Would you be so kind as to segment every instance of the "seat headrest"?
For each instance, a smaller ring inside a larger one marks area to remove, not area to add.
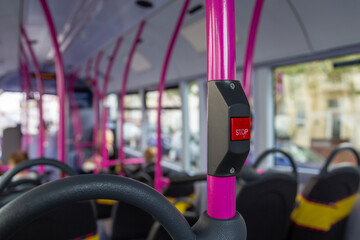
[[[272,178],[292,178],[296,179],[292,172],[286,172],[270,169],[265,172],[266,173],[260,174],[255,169],[248,165],[245,166],[244,166],[241,172],[241,178],[247,183],[265,179]]]

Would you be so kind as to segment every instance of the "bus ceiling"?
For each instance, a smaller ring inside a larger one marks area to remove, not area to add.
[[[160,0],[134,1],[121,0],[117,1],[69,1],[49,1],[49,7],[52,12],[57,32],[57,37],[64,60],[66,75],[82,65],[84,69],[88,58],[95,58],[100,49],[104,51],[104,58],[100,66],[100,75],[104,76],[108,59],[118,37],[123,36],[124,42],[112,71],[108,89],[119,92],[121,87],[116,80],[123,75],[124,68],[115,66],[124,66],[132,40],[141,21],[146,20],[148,27],[144,29],[139,46],[136,51],[131,69],[131,76],[126,90],[132,91],[140,87],[156,87],[167,44],[171,36],[172,28],[177,20],[178,12],[183,1]],[[349,1],[345,4],[340,0],[330,0],[326,2],[326,9],[320,1],[268,0],[264,2],[263,11],[259,26],[254,63],[255,67],[260,65],[275,66],[288,63],[300,62],[306,59],[316,59],[322,56],[331,57],[360,51],[360,32],[356,30],[360,21],[359,11],[360,1]],[[0,29],[2,33],[0,37],[0,88],[6,91],[20,91],[18,72],[20,30],[18,26],[22,23],[27,31],[41,68],[42,72],[54,73],[54,53],[39,1],[3,0],[1,4],[0,17]],[[197,78],[205,79],[206,61],[205,7],[203,0],[193,0],[190,5],[174,51],[167,78],[167,84],[173,84],[182,80]],[[246,44],[254,1],[235,1],[237,64],[238,71],[242,69]],[[55,93],[56,89],[55,81],[44,81],[44,90],[48,93]],[[30,67],[30,73],[34,75],[34,69]],[[85,77],[84,70],[79,77]]]

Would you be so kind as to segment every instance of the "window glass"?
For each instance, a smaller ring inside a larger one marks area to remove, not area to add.
[[[139,108],[140,110],[141,106],[141,98],[139,94],[127,94],[129,95],[125,95],[124,100],[124,104],[125,108]]]
[[[55,95],[50,95],[44,94],[43,97],[43,102],[44,120],[46,128],[46,134],[51,135],[56,135],[58,131],[59,117],[59,110],[58,97]]]
[[[118,98],[117,94],[108,94],[105,100],[105,104],[106,106],[109,110],[109,120],[112,122],[116,122],[118,117]]]
[[[168,89],[164,91],[162,99],[162,107],[165,108],[180,108],[181,106],[181,97],[180,93],[179,88],[175,88],[173,89]],[[147,108],[156,108],[158,105],[158,91],[150,91],[146,93],[146,104]]]
[[[146,93],[146,107],[149,108],[155,108],[157,107],[158,97],[158,92],[156,91],[149,91],[147,92]]]
[[[165,91],[163,96],[162,107],[163,107],[162,114],[161,125],[162,123],[162,136],[163,158],[164,160],[173,162],[181,164],[180,163],[182,151],[182,112],[180,108],[181,106],[181,98],[179,88],[175,89],[170,89]],[[146,105],[147,107],[146,116],[148,124],[148,133],[145,135],[148,137],[147,142],[148,146],[156,146],[157,136],[156,132],[157,118],[157,113],[156,109],[158,97],[158,92],[156,91],[146,92]]]
[[[274,73],[275,85],[275,103],[276,107],[275,120],[276,141],[278,146],[290,152],[299,164],[320,166],[334,147],[343,142],[350,142],[358,149],[360,149],[360,128],[358,124],[360,117],[360,65],[351,64],[356,60],[360,60],[360,54],[318,61],[304,63],[276,68]]]
[[[141,147],[142,130],[141,128],[142,122],[141,99],[140,94],[127,94],[124,98],[124,105],[125,109],[124,114],[125,121],[124,122],[124,143],[125,147],[131,148],[132,150],[141,151]]]
[[[142,120],[142,114],[141,110],[125,110],[124,115],[125,119],[124,126],[124,134],[125,146],[130,148],[134,150],[141,151],[141,144],[142,132],[141,128]]]
[[[43,94],[43,117],[45,124],[46,135],[56,135],[58,131],[59,117],[59,112],[58,97],[55,95],[51,95]],[[31,135],[38,135],[39,119],[38,103],[36,99],[31,99],[27,101],[28,112],[29,116],[28,121],[28,129],[29,129],[28,133]],[[18,107],[17,111],[21,112],[22,116],[21,120],[19,123],[23,126],[25,126],[25,106],[27,105],[23,101],[21,105],[21,111]],[[23,127],[22,131],[24,132],[25,130]]]
[[[20,116],[20,108],[23,97],[23,93],[16,93],[6,92],[1,94],[0,95],[0,137],[2,137],[3,131],[6,128],[10,127],[14,127],[19,124],[21,120]]]
[[[190,138],[189,145],[190,159],[191,167],[197,168],[201,167],[199,166],[200,150],[200,117],[199,100],[200,102],[199,95],[199,88],[198,83],[194,82],[189,84],[189,92],[188,99],[189,107],[188,105],[189,113],[189,124]]]
[[[39,114],[37,101],[33,99],[28,100],[25,104],[24,96],[25,97],[23,93],[5,92],[0,95],[0,144],[4,128],[14,127],[20,124],[22,133],[25,134],[26,130],[29,135],[38,135],[39,119]],[[49,95],[45,94],[43,97],[43,117],[45,125],[46,135],[47,137],[56,135],[58,131],[58,118],[59,113],[58,108],[58,100],[57,96],[53,95]],[[28,109],[28,129],[25,129],[25,121],[26,119],[25,110],[26,106]],[[1,150],[0,153],[1,156]]]

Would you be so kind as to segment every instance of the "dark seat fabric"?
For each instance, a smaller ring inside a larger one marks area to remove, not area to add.
[[[303,197],[310,201],[323,203],[324,204],[331,204],[351,196],[357,192],[359,187],[360,174],[358,169],[354,167],[342,167],[333,170],[325,174],[321,174],[310,179],[303,192]],[[297,225],[293,222],[291,225],[288,240],[301,240],[305,239],[310,240],[339,240],[344,239],[345,230],[347,221],[347,217],[333,224],[329,231],[320,231],[316,229],[312,229]]]
[[[156,221],[151,228],[151,230],[147,238],[147,240],[170,240],[172,239],[168,233],[162,225],[157,221]],[[186,219],[190,226],[192,226],[196,223],[199,218],[200,217],[196,214],[192,212],[185,212],[184,215],[185,219]]]
[[[122,239],[120,240],[133,239],[146,239],[154,222],[154,220],[152,216],[140,209],[128,204],[122,202],[118,202],[113,208],[112,213],[112,222],[111,239],[114,240]],[[171,185],[164,189],[164,195],[168,197],[172,197],[177,198],[187,196],[194,193],[194,186],[192,183]],[[149,166],[132,173],[133,177],[137,180],[148,184],[153,181],[154,175],[155,170],[153,166]],[[181,173],[164,168],[164,176],[168,177],[175,176],[183,176],[187,174]]]
[[[183,183],[185,184],[181,184],[171,185],[171,184],[164,189],[164,195],[168,197],[172,197],[176,198],[181,197],[186,197],[194,193],[195,189],[193,183]],[[152,183],[154,182],[155,168],[152,166],[148,166],[148,167],[138,170],[136,174],[134,175],[134,179],[139,180],[137,181],[143,182],[153,187]],[[163,172],[164,177],[170,177],[189,176],[189,175],[183,172],[181,172],[175,171],[164,167]],[[148,183],[151,182],[151,184]]]
[[[93,201],[84,201],[70,204],[59,207],[46,214],[41,216],[29,224],[18,230],[11,240],[37,239],[38,240],[56,240],[73,239],[85,237],[90,234],[96,234],[97,229],[96,222],[96,214]]]
[[[283,173],[279,173],[271,172],[260,175],[255,173],[250,167],[247,173],[244,172],[244,176],[247,180],[239,192],[236,202],[237,210],[243,217],[246,223],[247,229],[247,240],[254,240],[264,239],[269,240],[282,240],[286,239],[287,231],[290,221],[290,215],[293,208],[297,191],[297,180],[295,176]],[[242,171],[247,171],[246,168]]]
[[[119,202],[114,205],[112,215],[113,222],[112,223],[112,227],[111,240],[119,240],[142,239],[146,239],[147,236],[154,222],[154,220],[152,216],[146,212],[132,205],[123,202]]]
[[[97,218],[100,219],[106,219],[111,217],[112,209],[113,209],[113,205],[107,205],[99,203],[95,203],[97,212]]]
[[[186,197],[194,193],[194,184],[192,183],[186,183],[182,184],[178,184],[174,185],[170,184],[171,185],[167,187],[164,192],[164,195],[168,197],[172,197],[176,198],[181,197]],[[164,172],[165,177],[185,176],[189,176],[188,174],[171,170],[168,170]]]

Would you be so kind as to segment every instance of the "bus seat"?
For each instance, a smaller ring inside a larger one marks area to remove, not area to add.
[[[151,228],[151,230],[147,238],[147,240],[170,240],[172,239],[168,233],[162,225],[157,221],[155,221]],[[190,226],[192,226],[198,221],[199,217],[196,213],[192,212],[185,212],[183,214]]]
[[[11,240],[35,239],[40,240],[50,240],[48,239],[56,240],[85,238],[91,235],[95,235],[97,230],[96,221],[96,214],[94,204],[92,201],[83,201],[80,202],[69,204],[55,209],[45,215],[41,216],[29,224],[18,230]]]
[[[154,220],[152,216],[144,211],[132,205],[123,202],[119,202],[114,205],[112,215],[111,240],[119,240],[142,239],[146,239],[147,236],[154,222]]]
[[[3,165],[7,165],[8,164],[8,160],[11,154],[15,152],[20,150],[21,144],[21,131],[20,127],[10,127],[12,128],[7,128],[3,130],[3,136],[1,149],[2,149],[1,161]]]
[[[356,157],[358,163],[360,166],[360,159],[356,150],[350,147],[337,147],[332,153],[321,170],[319,175],[311,178],[304,188],[302,195],[298,197],[297,206],[294,210],[291,217],[292,222],[289,234],[289,240],[305,239],[310,240],[327,240],[344,239],[345,230],[348,216],[356,199],[356,194],[358,190],[360,177],[359,171],[357,167],[346,166],[334,168],[329,172],[329,166],[337,153],[347,150],[352,152]]]
[[[253,240],[263,239],[270,240],[285,240],[288,227],[290,223],[290,215],[293,208],[297,191],[297,172],[295,163],[290,155],[278,149],[270,149],[261,154],[252,167],[244,166],[242,173],[242,178],[246,181],[237,195],[236,204],[237,210],[243,217],[246,223],[247,229],[247,240]],[[289,160],[293,168],[293,174],[272,171],[262,174],[258,174],[255,170],[264,159],[271,153],[280,153],[286,156]]]
[[[355,239],[360,236],[360,227],[359,229],[360,223],[360,195],[358,194],[357,193],[357,197],[352,209],[351,213],[350,213],[346,228],[345,237],[344,239],[347,240],[351,240]]]

